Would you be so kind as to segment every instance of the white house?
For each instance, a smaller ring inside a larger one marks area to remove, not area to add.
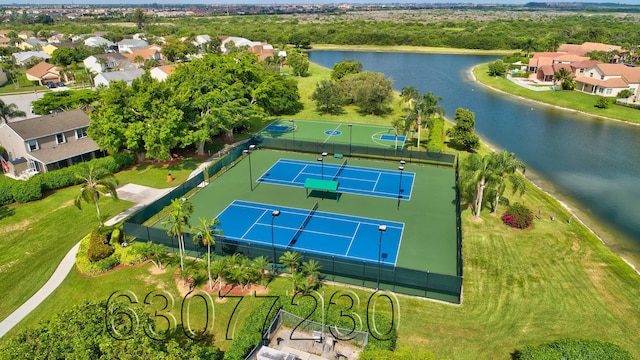
[[[640,68],[631,67],[621,64],[611,64],[599,63],[587,69],[583,73],[576,76],[576,90],[591,94],[609,97],[615,97],[621,91],[627,89],[631,90],[636,98],[640,97]]]
[[[150,71],[150,76],[160,82],[164,81],[174,72],[177,65],[173,64],[174,65],[166,65],[152,68]]]
[[[13,53],[14,60],[17,65],[23,65],[33,59],[49,60],[51,58],[50,57],[46,52],[42,51],[27,51],[25,52]]]
[[[93,72],[98,73],[106,72],[110,71],[127,70],[135,69],[135,65],[131,64],[125,56],[121,54],[117,53],[107,53],[103,54],[98,54],[90,56],[82,61],[86,69]]]
[[[144,40],[138,39],[124,39],[117,43],[118,48],[118,52],[123,53],[133,53],[134,50],[144,48],[148,46],[149,46],[148,42]]]
[[[100,36],[93,36],[88,38],[84,39],[84,42],[85,46],[95,47],[99,47],[106,46],[107,48],[112,46],[116,44],[108,40],[103,38]]]
[[[208,35],[198,35],[193,42],[193,44],[199,47],[200,47],[211,40],[211,37]]]
[[[94,83],[96,87],[105,86],[103,87],[108,87],[111,82],[118,81],[125,81],[129,86],[136,79],[141,77],[146,72],[142,69],[134,69],[136,70],[119,71],[103,73],[97,75],[94,79]]]

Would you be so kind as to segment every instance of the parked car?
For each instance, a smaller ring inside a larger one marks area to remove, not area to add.
[[[54,82],[47,82],[46,85],[48,88],[52,89],[57,87],[56,83]]]
[[[65,83],[61,81],[62,82],[58,82],[57,85],[59,87],[65,87]]]

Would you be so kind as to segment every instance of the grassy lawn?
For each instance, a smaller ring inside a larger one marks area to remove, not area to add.
[[[173,187],[185,181],[191,173],[200,164],[206,160],[206,158],[198,158],[190,157],[174,164],[167,164],[153,163],[149,162],[136,165],[132,169],[117,173],[116,177],[121,185],[130,183],[157,188],[166,188]],[[170,172],[175,181],[171,182],[167,182],[167,176]]]
[[[576,91],[533,91],[515,84],[505,78],[499,77],[492,77],[488,75],[488,64],[483,64],[476,67],[473,72],[477,80],[481,83],[502,91],[515,95],[549,104],[566,108],[594,115],[636,123],[640,123],[640,110],[615,105],[611,105],[606,109],[599,109],[594,106],[600,96],[591,95]]]
[[[85,203],[82,210],[75,208],[73,202],[78,193],[78,186],[58,191],[38,201],[25,204],[0,207],[4,214],[0,218],[0,291],[3,295],[3,299],[0,303],[0,319],[4,319],[39,289],[51,275],[69,249],[84,237],[90,229],[98,225],[94,206]],[[115,215],[132,205],[126,201],[114,201],[103,197],[100,203],[103,214]]]
[[[303,77],[296,77],[301,100],[304,105],[304,109],[295,115],[286,116],[286,118],[305,120],[337,121],[347,123],[353,123],[370,124],[390,126],[393,119],[404,115],[401,104],[399,94],[395,93],[394,98],[391,104],[391,113],[382,116],[360,115],[356,106],[345,106],[343,114],[335,115],[322,114],[316,111],[316,105],[310,98],[316,88],[316,84],[323,80],[329,80],[331,70],[311,62],[309,69],[309,76]],[[291,69],[286,66],[282,69],[286,72]]]

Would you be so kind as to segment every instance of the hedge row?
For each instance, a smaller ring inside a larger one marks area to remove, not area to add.
[[[74,165],[69,167],[40,174],[32,177],[28,180],[19,182],[12,185],[0,185],[0,206],[16,202],[23,203],[38,200],[42,197],[42,192],[66,187],[79,184],[81,181],[75,175],[83,168],[91,164],[98,167],[102,167],[114,173],[135,164],[135,155],[123,153],[109,156]]]
[[[143,262],[148,258],[144,248],[146,244],[140,243],[136,243],[122,247],[123,238],[121,229],[117,227],[101,227],[94,230],[81,241],[76,258],[76,265],[80,271],[85,274],[92,275],[100,274],[109,270],[120,264],[129,265],[134,265]],[[111,250],[109,255],[99,260],[95,261],[91,260],[92,245],[94,245],[97,239],[101,245],[103,245]],[[103,242],[108,241],[108,245]]]
[[[443,136],[444,132],[444,118],[439,117],[439,118],[434,119],[433,124],[429,132],[427,143],[427,147],[428,151],[435,152],[442,152],[444,149],[444,140]]]

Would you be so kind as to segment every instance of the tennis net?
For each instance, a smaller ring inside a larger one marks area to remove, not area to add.
[[[345,159],[341,166],[335,175],[332,180],[334,181],[336,180],[347,165],[347,159]]]
[[[294,246],[304,229],[318,208],[319,204],[317,201],[316,201],[313,207],[298,229],[293,237],[290,241],[286,249],[290,249],[293,245]]]

